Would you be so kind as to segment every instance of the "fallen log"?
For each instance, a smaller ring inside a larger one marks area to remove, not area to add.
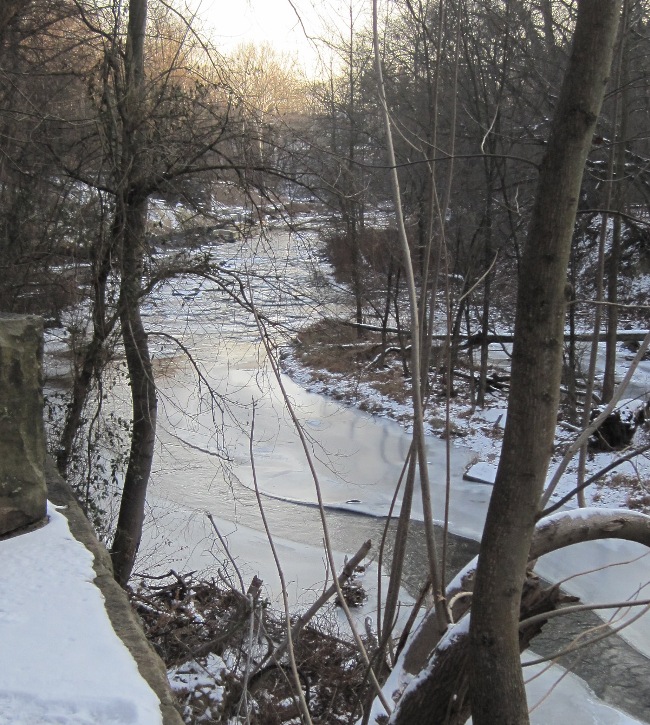
[[[485,336],[481,333],[477,333],[468,337],[460,336],[466,340],[460,345],[460,349],[464,349],[481,345],[485,343],[490,344],[496,343],[503,344],[509,344],[514,342],[514,334],[510,333],[504,334],[492,334]],[[622,330],[617,333],[616,338],[618,342],[641,342],[649,332],[648,330]],[[590,342],[594,340],[594,334],[590,332],[584,333],[565,334],[563,339],[567,342],[572,339],[578,342]],[[606,332],[598,334],[598,341],[605,342],[607,338]]]
[[[485,336],[481,333],[476,333],[471,335],[459,335],[459,339],[463,341],[460,346],[460,350],[481,345],[485,342],[489,344],[510,344],[514,342],[514,333],[492,334]],[[340,324],[371,332],[384,332],[396,335],[410,336],[410,330],[406,328],[402,329],[387,327],[365,323],[359,323],[349,320],[336,320]],[[616,337],[618,342],[641,342],[650,330],[634,329],[636,330],[619,330]],[[574,333],[573,340],[580,342],[592,342],[595,336],[592,332]],[[431,335],[432,341],[443,342],[449,339],[448,334]],[[606,342],[606,333],[599,333],[598,340],[602,342]],[[564,335],[564,341],[569,341],[572,336],[568,333]]]

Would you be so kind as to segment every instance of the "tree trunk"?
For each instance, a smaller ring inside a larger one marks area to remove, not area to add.
[[[142,261],[142,243],[145,231],[147,204],[146,200],[129,202],[125,214],[125,222],[122,279],[120,300],[122,335],[129,374],[132,402],[132,433],[129,460],[125,477],[116,531],[111,551],[115,578],[122,586],[126,585],[131,573],[139,546],[143,526],[146,494],[154,452],[157,406],[156,391],[147,336],[141,319],[140,308]]]
[[[484,231],[484,246],[483,255],[485,279],[483,287],[483,300],[481,324],[481,333],[483,337],[480,352],[480,363],[479,384],[477,396],[477,403],[478,407],[484,407],[487,388],[487,378],[489,359],[489,344],[488,340],[489,330],[491,298],[491,275],[489,271],[492,261],[492,216],[493,194],[493,175],[491,165],[486,160],[485,164],[486,184],[486,202],[485,215],[482,224]]]
[[[569,268],[569,285],[570,292],[568,322],[569,320],[569,337],[567,346],[566,357],[564,368],[564,380],[567,392],[567,415],[569,422],[575,425],[578,421],[577,382],[577,375],[576,332],[576,307],[575,290],[577,273],[576,272],[575,251],[572,244],[571,258]],[[582,234],[582,227],[580,231]]]
[[[144,130],[146,112],[144,78],[144,45],[147,10],[147,0],[130,0],[126,56],[125,62],[126,84],[122,105],[123,127],[123,179],[119,187],[116,209],[118,227],[121,231],[121,256],[120,318],[132,398],[132,439],[116,532],[111,551],[115,579],[123,586],[128,582],[141,539],[146,493],[154,451],[157,407],[156,392],[147,337],[140,314],[141,286],[147,215],[147,197],[140,191],[141,180],[147,171]]]
[[[384,308],[381,323],[381,337],[382,351],[385,351],[387,344],[387,333],[388,321],[390,313],[391,297],[393,270],[393,261],[391,256],[389,261],[389,265],[387,273],[386,286],[386,294]]]
[[[604,378],[601,398],[603,403],[610,402],[616,386],[615,374],[619,312],[618,303],[618,280],[622,246],[622,221],[620,212],[624,212],[626,195],[626,172],[625,168],[628,126],[628,80],[626,48],[628,1],[624,0],[618,54],[618,96],[616,100],[616,116],[614,134],[614,154],[615,181],[613,195],[614,208],[617,213],[613,218],[613,226],[607,273],[607,334]]]
[[[389,722],[393,725],[463,725],[469,719],[472,696],[469,676],[472,653],[466,618],[452,626],[439,642],[423,677],[418,677],[412,688],[407,688]],[[526,580],[521,603],[521,620],[553,611],[564,601],[575,601],[574,597],[565,596],[557,586],[544,587],[538,578],[532,575]],[[546,620],[520,628],[518,636],[520,652],[525,650],[540,632]]]
[[[83,350],[80,363],[76,368],[72,389],[72,396],[67,411],[57,453],[57,466],[61,476],[66,477],[75,438],[81,424],[82,414],[90,391],[93,378],[102,366],[105,342],[115,323],[107,320],[106,301],[106,286],[110,269],[110,257],[116,233],[112,233],[111,244],[104,243],[98,251],[93,266],[93,302],[92,323],[93,327],[92,338]]]
[[[536,199],[523,256],[518,293],[510,398],[502,454],[481,544],[471,623],[471,660],[472,714],[475,725],[521,725],[530,722],[519,656],[519,612],[531,538],[553,444],[559,402],[566,295],[566,274],[583,171],[609,74],[619,11],[618,0],[580,0],[572,50],[547,148],[541,167]]]
[[[458,623],[441,638],[433,612],[428,612],[404,650],[399,665],[403,672],[415,677],[413,684],[407,687],[390,719],[391,725],[459,725],[469,718],[469,702],[472,696],[469,679],[471,658],[470,646],[465,617],[472,601],[471,596],[457,597],[461,593],[472,593],[476,568],[476,558],[464,568],[446,590],[447,601],[456,598],[452,611],[453,620]],[[605,539],[631,540],[650,548],[650,516],[626,510],[582,509],[577,511],[558,513],[539,522],[535,529],[528,558],[529,563],[546,554],[575,544]],[[555,609],[565,599],[555,586],[543,589],[534,577],[527,577],[518,620]],[[523,650],[539,632],[544,623],[538,623],[530,629],[517,627],[519,648]]]

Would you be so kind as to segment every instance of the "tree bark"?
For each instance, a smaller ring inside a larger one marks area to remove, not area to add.
[[[617,61],[617,91],[615,119],[613,156],[614,160],[614,188],[613,193],[614,211],[624,212],[626,199],[626,157],[629,114],[628,69],[626,50],[628,7],[628,0],[623,0],[622,16]],[[607,270],[607,333],[605,359],[605,368],[601,398],[603,403],[608,403],[612,398],[616,385],[615,376],[619,314],[618,300],[619,272],[622,249],[622,219],[619,213],[613,215],[613,225]]]
[[[31,1],[32,0],[4,0],[0,8],[0,48],[2,48],[2,44],[4,33],[9,24],[27,8]]]
[[[462,725],[469,719],[472,696],[469,677],[472,653],[466,618],[452,626],[439,642],[423,676],[417,678],[413,686],[407,688],[389,722],[393,725]],[[546,614],[557,609],[562,602],[576,600],[563,594],[558,587],[544,587],[538,578],[532,575],[526,580],[520,608],[522,621],[530,617]],[[543,618],[531,626],[522,626],[518,635],[520,653],[525,650],[547,621]]]
[[[110,267],[110,259],[111,251],[114,246],[115,234],[111,235],[111,244],[104,244],[97,250],[93,265],[93,302],[92,321],[93,329],[91,341],[84,347],[79,365],[75,369],[71,400],[68,407],[56,457],[58,470],[62,477],[66,478],[75,439],[81,425],[82,414],[89,395],[93,378],[102,367],[104,356],[104,346],[108,336],[113,328],[116,317],[112,320],[107,319],[106,298],[106,288]]]
[[[441,631],[446,628],[447,620],[442,594],[442,579],[437,555],[431,503],[431,496],[424,430],[424,397],[422,393],[421,357],[421,331],[416,284],[402,207],[400,188],[394,149],[390,116],[386,99],[379,45],[377,0],[373,0],[373,44],[377,86],[386,137],[386,148],[390,169],[390,176],[399,240],[407,282],[407,286],[412,335],[411,344],[411,362],[412,384],[411,397],[413,404],[413,456],[417,456],[424,523],[431,583],[438,620]]]
[[[541,167],[536,198],[523,257],[519,283],[513,352],[511,390],[502,454],[481,544],[471,623],[471,664],[472,712],[474,725],[521,725],[530,722],[520,662],[518,625],[522,590],[538,505],[552,450],[559,401],[566,294],[566,273],[583,171],[608,78],[619,11],[618,0],[579,0],[573,45],[551,133]]]

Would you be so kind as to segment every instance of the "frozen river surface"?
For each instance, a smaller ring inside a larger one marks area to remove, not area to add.
[[[169,337],[160,337],[156,353],[156,368],[160,392],[159,439],[150,499],[150,514],[141,566],[184,569],[220,568],[230,556],[245,578],[259,572],[275,598],[279,587],[254,494],[253,460],[258,484],[295,602],[310,602],[325,578],[320,514],[314,509],[316,490],[305,452],[259,342],[258,331],[247,312],[237,309],[225,294],[207,283],[177,282],[162,289],[146,311],[149,328],[180,338],[202,370],[202,379]],[[308,441],[308,451],[314,462],[337,560],[355,552],[367,537],[377,544],[383,522],[377,518],[388,514],[409,445],[409,437],[398,424],[361,413],[305,391],[284,376],[281,380]],[[650,562],[641,547],[619,542],[585,544],[541,560],[539,572],[551,581],[564,580],[584,570],[599,570],[566,583],[587,602],[617,601],[633,596],[648,597]],[[488,485],[462,481],[462,474],[472,460],[471,450],[451,448],[449,527],[455,534],[479,540],[491,489]],[[554,718],[575,723],[631,723],[637,721],[597,701],[577,678],[565,677],[557,691],[534,714],[535,723],[548,723]],[[290,269],[295,290],[309,284],[310,267],[300,248],[293,250],[287,236],[277,235],[281,268],[261,249],[251,258],[250,250],[232,251],[227,268],[238,269],[253,257],[252,270],[277,280]],[[428,443],[434,518],[441,521],[444,509],[446,445],[433,437]],[[640,652],[650,655],[650,625],[647,615],[631,625],[626,632]],[[284,315],[297,319],[308,317],[309,303],[294,296],[283,296]],[[252,292],[264,311],[272,312],[276,305],[259,277]],[[229,552],[215,535],[204,513],[210,511]],[[421,503],[416,499],[412,517],[422,519]],[[532,686],[543,691],[549,683],[539,677]],[[616,562],[634,560],[633,564],[608,566]]]

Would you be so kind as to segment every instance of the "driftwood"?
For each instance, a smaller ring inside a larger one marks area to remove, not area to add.
[[[417,683],[407,688],[389,722],[404,723],[425,711],[430,722],[458,725],[465,722],[469,716],[470,703],[468,662],[469,648],[468,613],[477,559],[473,559],[455,578],[446,589],[447,602],[451,603],[452,620],[459,623],[451,627],[440,639],[433,612],[428,613],[405,650],[400,664],[404,671],[418,677]],[[612,538],[628,540],[650,546],[650,516],[626,510],[581,509],[549,516],[538,523],[531,546],[529,558],[531,563],[541,556],[577,543]],[[537,613],[548,613],[566,601],[557,587],[542,588],[539,582],[529,577],[522,595],[521,619],[527,619]],[[520,645],[523,650],[546,622],[543,618],[530,628],[526,627],[520,632]]]
[[[239,589],[233,589],[224,578],[204,580],[171,571],[162,577],[144,577],[143,587],[131,592],[133,606],[137,609],[150,641],[165,661],[179,701],[192,722],[230,722],[244,706],[250,705],[248,721],[253,725],[287,722],[299,711],[294,712],[295,690],[285,662],[271,659],[270,654],[286,636],[286,615],[266,606],[261,597],[261,580],[254,576],[246,593]],[[312,622],[306,626],[304,619],[300,636],[294,643],[295,658],[301,686],[307,700],[313,722],[334,722],[332,714],[352,712],[365,697],[368,688],[366,667],[353,643],[339,639]],[[229,665],[223,669],[219,667],[218,656],[227,659]],[[354,571],[355,561],[349,561],[345,571]],[[257,666],[262,658],[265,666]]]
[[[225,589],[213,580],[195,580],[193,572],[180,575],[171,569],[167,574],[160,576],[141,576],[142,586],[131,593],[132,604],[140,616],[148,639],[168,666],[174,666],[187,660],[190,653],[193,658],[203,657],[212,652],[220,655],[225,647],[245,637],[255,595],[262,583],[256,576],[251,584],[251,598],[232,588]],[[173,578],[170,584],[154,585],[149,582]]]

